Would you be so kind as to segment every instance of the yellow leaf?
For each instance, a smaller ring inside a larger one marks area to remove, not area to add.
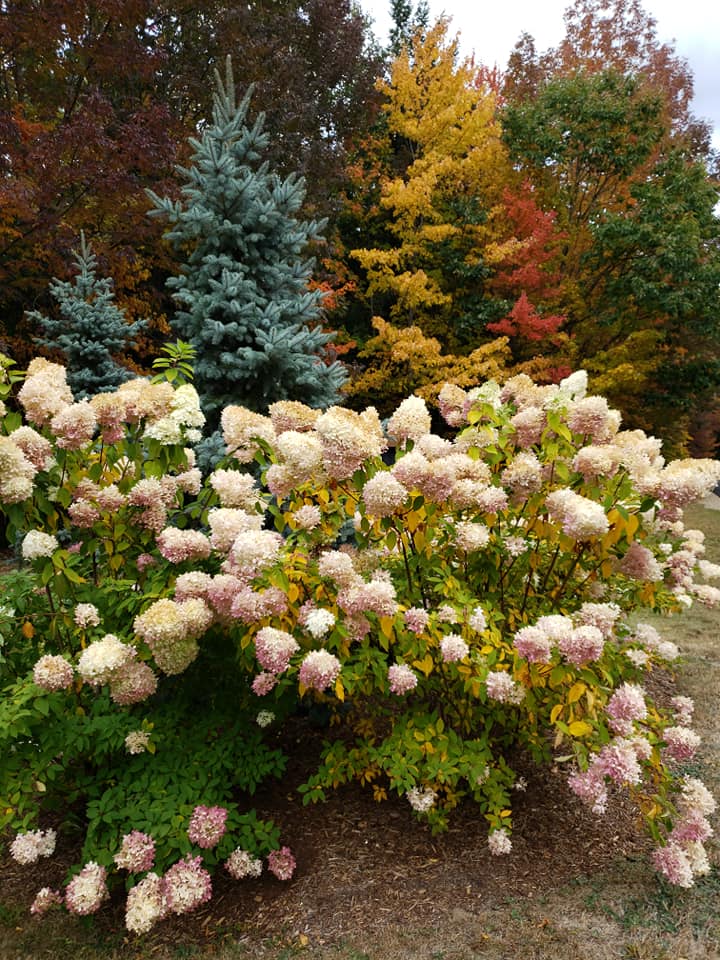
[[[381,632],[389,639],[393,639],[394,635],[394,618],[389,616],[382,616],[380,619]]]
[[[626,534],[628,541],[632,540],[639,527],[640,521],[636,514],[631,514],[626,521]]]
[[[412,533],[416,530],[421,520],[420,514],[416,511],[410,511],[405,518],[404,523],[408,531]]]
[[[505,810],[501,810],[499,816],[502,818],[507,818],[511,816],[513,812],[509,809],[503,809]]]
[[[569,723],[568,730],[573,737],[581,737],[592,733],[593,727],[585,721],[579,720]]]
[[[578,701],[586,690],[586,684],[581,681],[577,681],[569,690],[567,699],[570,704],[574,703]]]
[[[413,539],[414,544],[417,551],[422,551],[426,544],[426,538],[424,533],[420,530],[416,530],[414,534]]]
[[[431,654],[427,654],[422,660],[417,660],[412,663],[414,667],[422,672],[427,676],[432,672],[433,666],[433,660]]]
[[[551,723],[555,723],[555,722],[561,714],[563,712],[564,706],[563,704],[556,704],[551,711],[550,717]]]
[[[287,590],[287,596],[290,603],[295,603],[298,599],[300,595],[299,587],[295,583],[291,583]]]
[[[344,685],[343,687],[342,679],[338,676],[335,683],[335,694],[338,700],[343,702],[345,698]]]

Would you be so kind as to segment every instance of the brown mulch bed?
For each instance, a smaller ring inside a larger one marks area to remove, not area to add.
[[[352,786],[337,791],[327,802],[305,807],[295,789],[309,774],[308,735],[299,728],[284,745],[290,757],[289,770],[281,785],[262,790],[253,803],[261,816],[275,820],[282,830],[282,841],[291,847],[299,865],[292,881],[284,884],[266,873],[260,880],[235,882],[222,870],[214,877],[214,898],[191,916],[163,921],[145,940],[146,945],[181,942],[186,944],[225,934],[256,942],[266,937],[334,944],[365,931],[430,926],[451,918],[458,910],[470,913],[515,898],[530,897],[609,867],[618,858],[637,860],[646,854],[650,842],[641,834],[637,811],[621,793],[614,797],[605,818],[594,817],[568,789],[564,765],[540,768],[517,759],[513,768],[528,781],[526,790],[513,793],[513,849],[509,856],[493,857],[487,848],[487,824],[471,803],[454,811],[448,832],[437,836],[415,818],[407,801],[397,798],[376,804],[369,789]],[[23,915],[40,886],[61,886],[66,871],[77,855],[77,848],[61,838],[55,857],[33,867],[21,867],[4,857],[2,903],[13,906],[16,918]],[[97,933],[115,940],[124,937],[123,896],[119,891],[94,919]]]

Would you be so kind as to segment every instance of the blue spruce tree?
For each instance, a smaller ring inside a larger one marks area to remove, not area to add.
[[[216,423],[221,409],[230,402],[260,411],[279,399],[296,399],[318,408],[335,402],[346,374],[341,363],[326,363],[326,346],[331,337],[320,328],[323,293],[307,289],[313,263],[302,254],[310,241],[319,238],[324,223],[301,221],[297,217],[305,196],[304,182],[294,174],[282,181],[261,159],[269,141],[261,115],[251,127],[246,124],[251,90],[237,103],[229,57],[224,84],[217,70],[212,119],[199,138],[189,140],[194,152],[190,167],[177,169],[184,182],[179,202],[148,193],[156,208],[150,213],[166,217],[171,226],[166,235],[176,250],[188,257],[180,275],[167,280],[179,307],[171,323],[175,333],[196,350],[195,382],[210,423]]]
[[[76,399],[82,399],[95,393],[112,390],[131,376],[130,372],[113,358],[126,350],[145,324],[144,321],[127,322],[124,314],[114,301],[112,279],[96,277],[97,260],[82,232],[79,252],[74,250],[77,273],[71,281],[61,281],[55,278],[48,287],[58,306],[59,317],[48,317],[37,311],[28,311],[28,318],[38,323],[47,338],[38,338],[39,344],[62,352],[67,368],[67,379]]]

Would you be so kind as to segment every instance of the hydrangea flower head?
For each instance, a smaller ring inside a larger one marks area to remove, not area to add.
[[[291,656],[300,649],[298,644],[292,635],[284,631],[268,626],[260,629],[255,638],[256,657],[263,669],[274,674],[280,674],[287,669]]]
[[[291,879],[296,868],[296,861],[289,847],[283,846],[281,849],[271,851],[268,855],[268,870],[280,880],[286,881]]]
[[[162,919],[167,915],[168,909],[165,897],[163,880],[154,873],[150,873],[128,892],[126,904],[125,921],[126,927],[130,932],[138,934],[147,933],[155,924],[158,920]]]
[[[406,796],[413,809],[417,812],[427,812],[433,807],[437,798],[437,792],[429,787],[412,787],[407,791]]]
[[[202,865],[202,858],[198,856],[193,858],[188,854],[185,858],[172,865],[165,874],[162,881],[162,891],[167,910],[176,914],[186,914],[210,899],[212,894],[212,886],[210,874]]]
[[[49,829],[45,831],[35,830],[17,834],[17,835],[10,845],[10,854],[15,861],[23,865],[34,863],[41,857],[48,857],[55,851],[56,835],[55,830]]]
[[[443,637],[440,642],[440,648],[443,661],[447,663],[452,662],[461,661],[469,655],[469,646],[461,636],[457,634],[452,633]]]
[[[152,837],[140,831],[135,830],[123,836],[121,849],[114,857],[115,864],[120,868],[132,873],[142,872],[151,870],[154,864],[155,854],[155,843]]]
[[[43,916],[53,905],[63,905],[63,897],[58,890],[54,890],[48,887],[43,887],[38,892],[30,908],[30,914],[37,916]]]
[[[418,680],[417,676],[407,664],[393,664],[388,669],[388,676],[390,692],[396,695],[402,695],[417,687]]]
[[[191,841],[201,847],[207,849],[214,847],[222,838],[225,833],[228,810],[219,806],[210,807],[199,805],[194,808],[188,828],[188,836]]]
[[[57,691],[68,688],[73,683],[74,672],[70,663],[62,657],[57,655],[43,655],[36,663],[33,670],[33,680],[36,685],[49,692]]]
[[[263,867],[262,861],[241,848],[236,848],[231,854],[225,863],[225,867],[229,873],[233,878],[238,880],[250,877],[256,878],[261,876]]]
[[[106,869],[95,862],[90,861],[82,869],[67,885],[65,893],[65,903],[68,910],[72,913],[79,915],[87,915],[95,912],[99,909],[102,902],[109,897],[106,879]]]
[[[491,853],[495,856],[506,855],[510,853],[512,849],[512,843],[507,831],[504,828],[491,831],[488,836],[488,846]]]
[[[31,530],[25,536],[23,540],[21,550],[23,559],[28,560],[32,560],[45,557],[50,557],[59,547],[58,539],[55,536],[39,530]]]
[[[299,673],[299,680],[305,687],[321,692],[325,690],[333,684],[339,675],[341,668],[341,664],[337,657],[325,649],[311,651],[306,654],[300,666]]]

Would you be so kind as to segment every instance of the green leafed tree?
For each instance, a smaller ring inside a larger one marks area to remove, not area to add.
[[[327,347],[331,336],[321,329],[323,292],[307,289],[313,265],[304,252],[311,241],[319,240],[324,223],[297,219],[305,194],[303,180],[292,174],[283,180],[261,160],[269,142],[261,115],[251,127],[246,122],[251,90],[237,103],[231,65],[228,57],[225,81],[217,73],[212,118],[198,139],[191,139],[192,164],[179,170],[184,183],[178,202],[149,193],[155,208],[150,213],[165,217],[171,225],[166,234],[178,253],[187,257],[180,274],[167,282],[179,307],[172,322],[174,332],[197,351],[195,381],[211,423],[215,422],[222,407],[235,402],[260,411],[276,400],[295,398],[318,408],[333,403],[346,376],[341,363],[328,362]]]
[[[54,317],[46,316],[38,311],[27,312],[28,319],[37,323],[46,337],[38,341],[44,346],[62,352],[67,368],[67,380],[76,398],[83,398],[104,391],[114,389],[131,375],[129,370],[118,363],[115,357],[124,353],[144,326],[144,320],[128,323],[123,312],[115,303],[112,279],[97,276],[97,260],[81,232],[80,250],[75,252],[76,275],[69,281],[54,279],[50,285],[50,291],[57,303],[58,315]]]

